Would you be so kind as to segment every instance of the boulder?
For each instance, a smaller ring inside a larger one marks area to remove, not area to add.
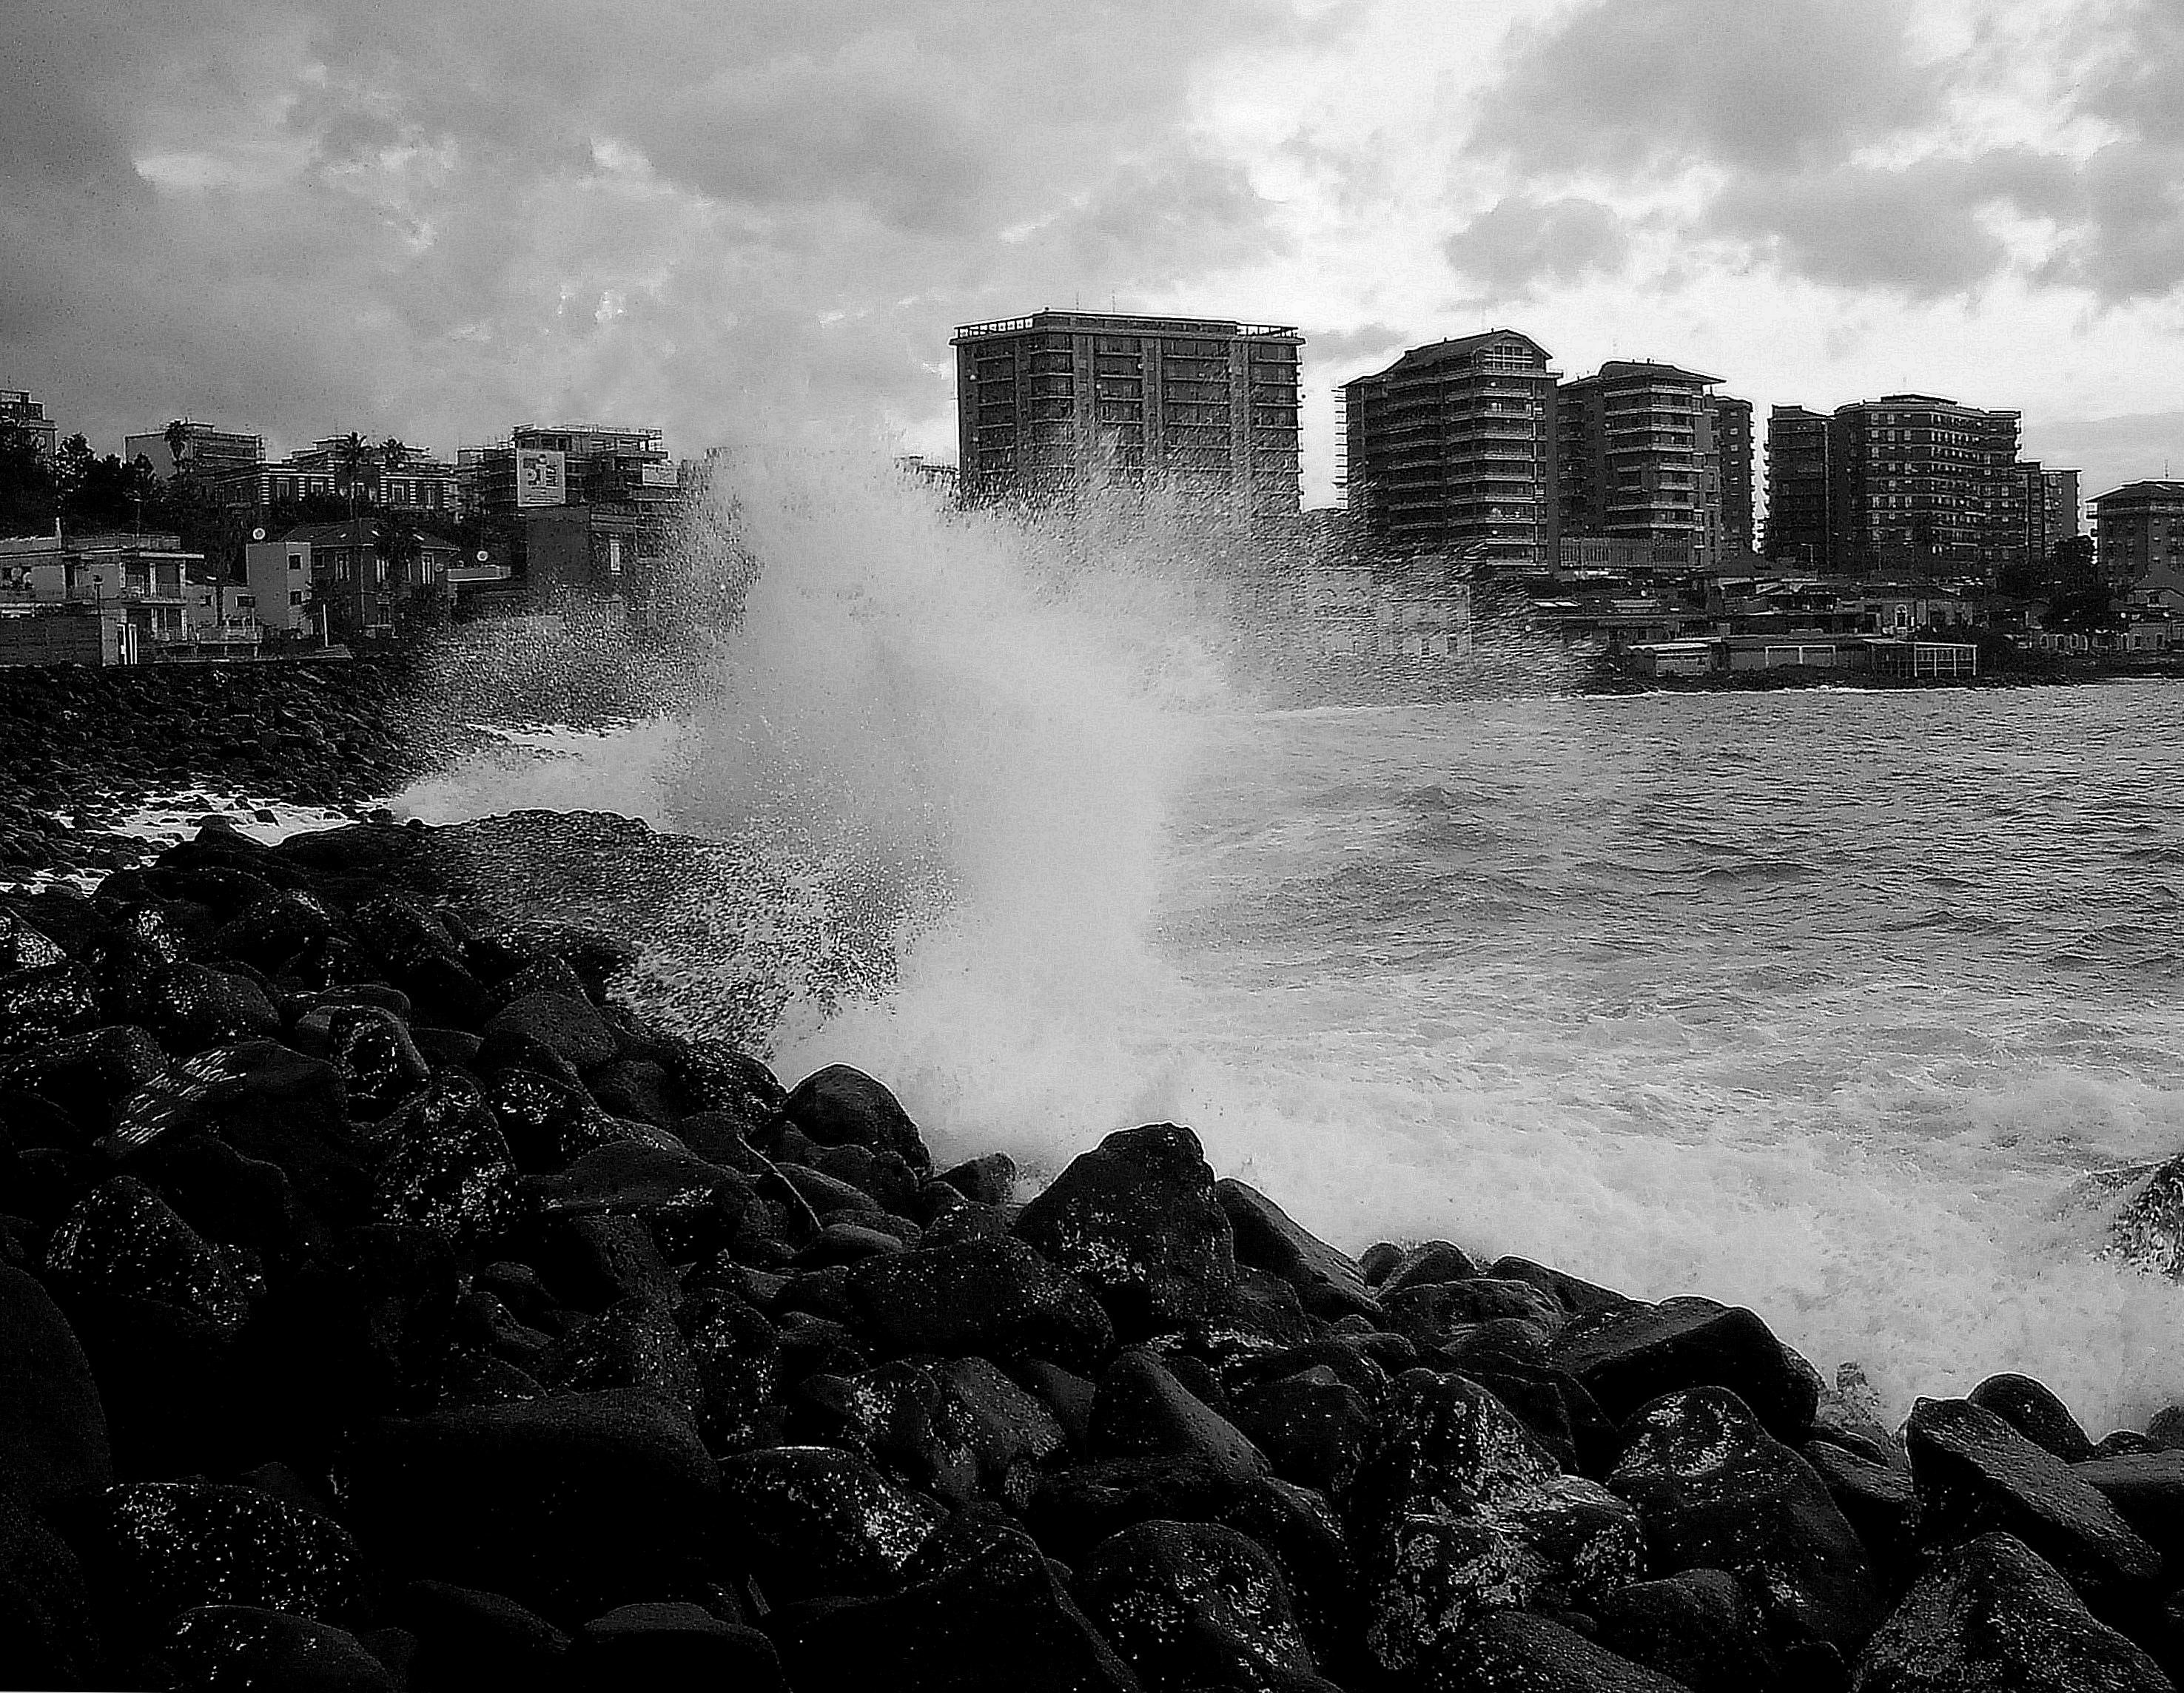
[[[475,1088],[466,1084],[437,1087],[415,1099],[394,1119],[391,1130],[391,1149],[378,1170],[370,1210],[373,1222],[423,1228],[444,1237],[459,1252],[476,1252],[508,1237],[523,1218],[526,1209],[513,1157],[492,1113]]]
[[[159,1656],[171,1671],[178,1693],[231,1693],[231,1690],[280,1689],[284,1693],[398,1693],[401,1684],[383,1662],[349,1631],[308,1617],[248,1605],[216,1604],[193,1608],[178,1615],[159,1643]]]
[[[411,1693],[465,1693],[499,1682],[522,1686],[559,1686],[571,1643],[568,1635],[531,1611],[502,1595],[429,1580],[412,1583],[389,1597],[388,1614],[412,1633],[419,1644],[411,1670]]]
[[[70,961],[20,970],[0,977],[0,1055],[21,1052],[95,1028],[101,1021],[93,979],[86,970]]]
[[[647,1393],[616,1391],[566,1395],[382,1420],[362,1433],[348,1464],[348,1488],[360,1537],[393,1575],[435,1579],[504,1594],[552,1618],[590,1617],[615,1605],[659,1596],[697,1574],[716,1508],[718,1471],[684,1415]]]
[[[731,1451],[767,1443],[777,1423],[783,1380],[783,1348],[777,1327],[757,1310],[727,1291],[709,1289],[692,1293],[677,1313],[697,1376],[699,1428],[710,1446],[717,1451]]]
[[[321,1004],[298,1020],[295,1033],[297,1046],[330,1062],[342,1078],[350,1111],[360,1119],[378,1120],[431,1080],[431,1067],[403,1019],[384,1008],[367,1005]]]
[[[112,1463],[105,1414],[88,1360],[73,1330],[40,1283],[17,1269],[0,1265],[0,1491],[11,1492],[34,1508],[42,1510],[59,1500],[109,1486],[112,1479]]]
[[[1597,1644],[1697,1693],[1738,1693],[1785,1685],[1786,1670],[1771,1642],[1769,1619],[1743,1582],[1723,1569],[1694,1568],[1619,1589],[1596,1605]]]
[[[1013,1199],[1017,1174],[1014,1161],[1005,1153],[995,1152],[956,1166],[936,1178],[974,1205],[997,1206],[1009,1204]]]
[[[98,1028],[18,1051],[14,1056],[0,1060],[0,1093],[29,1093],[50,1100],[69,1117],[85,1144],[111,1130],[117,1106],[138,1089],[165,1072],[170,1062],[152,1034],[142,1027],[123,1025]]]
[[[657,1395],[695,1414],[699,1397],[699,1372],[674,1323],[661,1307],[646,1300],[631,1298],[583,1320],[551,1343],[537,1362],[536,1377],[549,1389],[564,1392],[590,1392],[618,1389],[638,1389]]]
[[[2071,1467],[2073,1477],[2094,1487],[2130,1525],[2163,1556],[2171,1580],[2184,1575],[2184,1451],[2166,1449],[2089,1459]]]
[[[1380,1306],[1354,1261],[1305,1231],[1270,1199],[1235,1178],[1223,1178],[1215,1183],[1216,1197],[1229,1222],[1237,1262],[1279,1276],[1295,1288],[1306,1311],[1329,1322],[1353,1312],[1377,1321]]]
[[[623,1606],[586,1623],[577,1633],[568,1666],[571,1685],[584,1693],[614,1693],[627,1688],[725,1687],[740,1693],[786,1693],[777,1651],[766,1635],[750,1627],[722,1620],[694,1603],[655,1601]]]
[[[1684,1298],[1602,1313],[1571,1325],[1554,1341],[1553,1361],[1582,1384],[1607,1416],[1620,1423],[1660,1395],[1703,1386],[1723,1388],[1737,1396],[1775,1439],[1794,1446],[1809,1437],[1819,1394],[1816,1378],[1790,1362],[1784,1349],[1754,1312],[1702,1299]]]
[[[95,1686],[100,1649],[92,1607],[79,1561],[66,1543],[4,1486],[0,1486],[0,1672],[20,1687]]]
[[[1855,1693],[1967,1693],[1983,1689],[2051,1690],[2062,1693],[2171,1693],[2172,1683],[2138,1646],[2095,1618],[2066,1581],[2022,1541],[2006,1533],[1989,1531],[1942,1553],[1872,1637],[1857,1665]]]
[[[1157,1355],[1145,1348],[1132,1348],[1120,1354],[1100,1379],[1092,1407],[1088,1437],[1089,1450],[1096,1457],[1171,1457],[1194,1460],[1237,1482],[1268,1474],[1268,1461],[1240,1430],[1184,1386]]]
[[[856,1144],[899,1155],[912,1170],[925,1173],[932,1169],[931,1157],[915,1124],[890,1090],[872,1078],[848,1066],[828,1066],[806,1078],[788,1093],[780,1107],[782,1119],[811,1140],[822,1145]]]
[[[1233,1529],[1206,1523],[1154,1521],[1135,1525],[1101,1544],[1084,1562],[1078,1585],[1086,1613],[1151,1690],[1231,1686],[1293,1691],[1326,1688],[1291,1610],[1282,1573],[1262,1547]]]
[[[590,1001],[550,992],[538,992],[525,996],[493,1014],[482,1028],[487,1054],[514,1036],[539,1043],[579,1072],[607,1064],[619,1050],[613,1036]]]
[[[104,1182],[61,1219],[48,1241],[44,1267],[48,1284],[68,1298],[131,1296],[170,1305],[227,1334],[239,1329],[248,1312],[245,1289],[226,1261],[156,1195],[135,1178],[125,1175]]]
[[[1909,1470],[1878,1463],[1826,1440],[1814,1440],[1802,1449],[1802,1454],[1819,1476],[1835,1503],[1864,1544],[1883,1585],[1890,1591],[1899,1591],[1908,1584],[1917,1560],[1918,1501]]]
[[[777,1601],[833,1594],[872,1595],[892,1590],[899,1584],[904,1568],[943,1520],[939,1509],[882,1475],[871,1463],[853,1453],[826,1446],[783,1446],[733,1455],[721,1461],[721,1496],[731,1557]]]
[[[562,1303],[582,1312],[599,1312],[622,1300],[636,1300],[671,1308],[680,1295],[680,1284],[660,1252],[649,1228],[638,1217],[614,1214],[571,1215],[554,1219],[543,1228],[536,1259],[549,1288]]]
[[[2014,1536],[2063,1576],[2098,1613],[2126,1613],[2147,1601],[2161,1571],[2161,1557],[2090,1482],[1992,1412],[1963,1400],[1920,1400],[1915,1404],[1905,1434],[1919,1506],[1921,1544],[1943,1548],[1997,1529]]]
[[[1435,1285],[1471,1278],[1479,1273],[1475,1263],[1460,1247],[1444,1240],[1431,1240],[1405,1250],[1389,1249],[1394,1255],[1382,1267],[1373,1287],[1381,1300],[1408,1288]]]
[[[2067,1463],[2075,1463],[2092,1456],[2094,1445],[2065,1406],[2044,1384],[2021,1374],[2004,1373],[1986,1378],[1966,1395],[1970,1402],[1994,1413],[2033,1443]]]
[[[1451,1672],[1439,1685],[1451,1693],[1688,1693],[1685,1685],[1625,1658],[1551,1618],[1509,1610],[1488,1613],[1461,1637]]]
[[[1231,1302],[1237,1280],[1231,1225],[1213,1193],[1213,1178],[1194,1132],[1164,1122],[1115,1133],[1072,1161],[1046,1189],[1026,1205],[1015,1223],[1014,1233],[1059,1267],[1080,1277],[1095,1292],[1125,1339],[1176,1329],[1223,1312]]]
[[[1724,1569],[1741,1579],[1768,1608],[1770,1622],[1788,1638],[1825,1640],[1847,1655],[1855,1651],[1881,1619],[1884,1597],[1864,1548],[1809,1463],[1770,1435],[1736,1395],[1718,1386],[1672,1393],[1646,1407],[1626,1429],[1630,1442],[1607,1479],[1610,1489],[1635,1506],[1644,1522],[1648,1570],[1657,1577],[1697,1568]]]
[[[1344,1492],[1361,1462],[1373,1428],[1372,1410],[1365,1398],[1324,1364],[1246,1388],[1235,1395],[1237,1424],[1268,1458],[1275,1473],[1291,1481],[1334,1495]]]
[[[677,1150],[630,1140],[594,1146],[559,1173],[533,1178],[526,1185],[541,1216],[549,1219],[591,1216],[621,1216],[642,1220],[665,1256],[678,1263],[712,1256],[727,1245],[755,1198],[749,1178]]]
[[[1103,1308],[1081,1284],[1018,1239],[997,1236],[874,1259],[849,1267],[844,1293],[863,1328],[890,1353],[978,1354],[1003,1362],[1036,1357],[1079,1373],[1098,1368],[1112,1349],[1113,1333]]]

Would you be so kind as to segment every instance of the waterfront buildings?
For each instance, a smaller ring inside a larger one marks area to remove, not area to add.
[[[1090,497],[1231,527],[1295,515],[1300,506],[1298,354],[1303,341],[1295,328],[1220,319],[1167,318],[1048,310],[1020,318],[963,326],[956,333],[961,498],[967,503],[1072,508]]]
[[[680,485],[680,468],[665,450],[662,431],[595,423],[531,424],[518,424],[500,441],[462,448],[458,460],[465,511],[504,526],[512,526],[524,512],[574,504],[606,504],[665,513],[677,503]]]
[[[248,463],[205,472],[205,479],[223,503],[238,509],[265,510],[315,496],[351,501],[359,509],[438,515],[451,522],[459,507],[459,487],[454,467],[423,451],[391,442],[371,443],[355,437],[329,436],[277,461]]]
[[[2096,565],[2103,582],[2114,589],[2158,593],[2184,588],[2184,481],[2155,480],[2129,483],[2093,499]]]
[[[50,464],[53,459],[58,426],[47,416],[44,406],[26,390],[0,390],[0,428],[12,428],[27,436],[36,453]]]
[[[261,436],[223,430],[204,422],[179,419],[159,430],[125,436],[122,460],[132,465],[140,456],[151,465],[153,476],[164,482],[183,469],[208,480],[262,465],[265,459],[265,443]]]
[[[414,543],[382,521],[362,520],[297,526],[281,537],[283,547],[300,545],[310,588],[308,603],[323,604],[332,635],[382,638],[394,634],[398,619],[418,598],[445,598],[450,593],[449,576],[460,555],[455,543],[435,533],[415,532]],[[287,554],[282,554],[282,592],[294,592],[287,566]]]
[[[1832,472],[1830,426],[1826,416],[1800,406],[1776,405],[1770,410],[1765,448],[1766,476],[1769,496],[1764,552],[1769,558],[1813,573],[1829,568],[1835,553],[1830,493]]]
[[[1708,390],[1721,379],[1651,361],[1615,360],[1604,365],[1596,375],[1562,384],[1557,394],[1557,500],[1563,537],[1599,537],[1649,543],[1657,560],[1672,569],[1708,568],[1719,551],[1721,467]]]
[[[1748,557],[1755,550],[1754,436],[1753,407],[1748,400],[1715,394],[1707,402],[1713,427],[1714,458],[1718,465],[1719,543],[1713,550],[1717,562]]]
[[[1371,541],[1404,550],[1467,549],[1487,565],[1552,568],[1559,559],[1560,517],[1556,500],[1558,376],[1540,343],[1514,330],[1497,329],[1412,349],[1385,369],[1343,387],[1342,484]]]
[[[191,612],[190,572],[204,566],[204,554],[183,549],[176,534],[148,532],[40,536],[0,541],[0,610],[43,614],[70,607],[89,607],[96,614],[113,613],[133,630],[132,649],[148,654],[159,646],[191,641],[195,632]]]

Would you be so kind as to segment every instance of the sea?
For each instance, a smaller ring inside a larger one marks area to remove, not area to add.
[[[1480,1259],[1517,1253],[1650,1300],[1690,1293],[1750,1306],[1827,1375],[1853,1364],[1894,1415],[2007,1370],[2046,1381],[2098,1436],[2184,1397],[2184,1289],[2105,1260],[2097,1172],[2184,1153],[2184,687],[2167,681],[2064,687],[1586,695],[1555,652],[1482,642],[1467,697],[1323,703],[1265,685],[1182,548],[1072,542],[942,510],[878,477],[827,482],[746,465],[738,485],[737,554],[757,566],[694,695],[606,729],[515,735],[393,799],[396,811],[442,822],[529,805],[619,810],[770,865],[739,900],[740,971],[830,947],[858,962],[783,989],[749,1038],[789,1083],[825,1063],[853,1063],[897,1092],[943,1161],[1006,1150],[1034,1187],[1107,1132],[1143,1122],[1189,1124],[1217,1172],[1248,1181],[1338,1246],[1446,1238]],[[661,967],[690,1027],[727,1018],[697,954]]]

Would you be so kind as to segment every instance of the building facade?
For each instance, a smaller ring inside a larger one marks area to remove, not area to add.
[[[2184,482],[2161,480],[2131,482],[2093,499],[2096,565],[2102,580],[2113,589],[2126,591],[2148,583],[2164,587],[2184,578]]]
[[[151,465],[154,476],[165,481],[184,468],[206,480],[250,471],[265,462],[265,448],[263,437],[222,430],[203,422],[180,419],[159,430],[125,436],[123,462],[133,464],[140,456]]]
[[[960,493],[967,504],[1014,503],[1067,509],[1088,498],[1118,498],[1127,508],[1150,507],[1229,526],[1294,515],[1301,507],[1297,359],[1303,339],[1293,327],[1245,325],[1234,320],[1044,311],[1026,317],[961,326],[956,331]]]
[[[1830,421],[1825,415],[1799,406],[1775,405],[1770,411],[1765,448],[1768,508],[1764,552],[1769,559],[1815,575],[1830,568],[1835,552],[1830,492],[1833,479]]]
[[[371,519],[298,526],[281,537],[283,545],[302,543],[310,582],[307,602],[324,604],[332,635],[382,638],[394,634],[398,620],[421,600],[451,599],[449,574],[461,555],[454,543],[437,534],[417,532],[414,554],[404,557],[387,525]],[[282,582],[287,578],[284,555]]]
[[[204,566],[204,554],[184,549],[174,533],[89,533],[60,537],[44,536],[0,541],[0,609],[50,613],[73,607],[91,607],[96,615],[116,615],[133,629],[138,650],[147,657],[159,646],[192,640],[196,633],[189,578]]]
[[[35,450],[49,464],[53,460],[57,437],[57,424],[47,417],[44,406],[26,390],[0,390],[0,428],[13,428],[28,437]]]
[[[666,453],[661,430],[588,423],[543,425],[518,424],[504,440],[463,448],[457,457],[464,511],[504,527],[514,524],[522,511],[572,504],[612,504],[666,516],[680,498],[681,468]]]
[[[453,523],[460,508],[460,484],[454,467],[421,450],[404,447],[394,451],[386,443],[370,443],[354,460],[345,437],[329,437],[272,463],[260,461],[209,470],[204,477],[221,502],[234,508],[262,510],[315,497],[350,501],[359,509],[432,515]]]
[[[2020,414],[2014,410],[1981,410],[1939,396],[1900,393],[1840,407],[1830,419],[1831,498],[1836,571],[1848,574],[1925,574],[1995,580],[2001,571],[2023,561],[2022,484],[2016,474]]]
[[[1696,568],[1708,567],[1719,549],[1721,474],[1708,391],[1720,379],[1660,363],[1610,360],[1596,375],[1563,384],[1557,393],[1557,500],[1562,535],[1668,543],[1674,554]]]
[[[1755,550],[1754,415],[1751,401],[1717,394],[1708,399],[1719,472],[1719,497],[1718,504],[1720,542],[1716,552],[1717,559],[1749,555]]]
[[[1490,565],[1553,568],[1559,557],[1560,519],[1556,498],[1558,376],[1546,349],[1520,331],[1498,329],[1409,350],[1386,369],[1343,386],[1344,487],[1350,507],[1373,542],[1412,550],[1469,549]]]

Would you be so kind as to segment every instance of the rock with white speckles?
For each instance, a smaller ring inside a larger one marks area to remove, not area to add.
[[[1437,1693],[1689,1693],[1685,1685],[1625,1658],[1549,1618],[1502,1610],[1485,1617],[1464,1635],[1455,1654],[1456,1668],[1435,1684]]]
[[[257,1607],[218,1604],[192,1609],[176,1618],[158,1648],[160,1659],[170,1668],[179,1693],[228,1693],[228,1690],[281,1689],[285,1693],[395,1693],[398,1684],[385,1665],[349,1631],[311,1618]]]
[[[61,1220],[47,1245],[45,1274],[56,1290],[74,1297],[132,1297],[155,1300],[180,1309],[226,1333],[238,1330],[248,1312],[244,1289],[226,1261],[160,1198],[133,1177],[119,1176],[98,1186]]]
[[[1018,1358],[1040,1358],[1079,1373],[1099,1367],[1112,1348],[1113,1333],[1103,1309],[1085,1288],[1019,1239],[999,1235],[868,1260],[849,1268],[844,1288],[866,1331],[892,1353],[977,1354],[1006,1362]]]
[[[1609,1417],[1621,1423],[1658,1397],[1687,1388],[1713,1385],[1736,1393],[1776,1439],[1794,1445],[1810,1437],[1821,1384],[1808,1368],[1799,1367],[1756,1313],[1701,1298],[1683,1296],[1653,1305],[1632,1305],[1595,1313],[1574,1322],[1554,1338],[1553,1362],[1579,1379]]]
[[[2171,1693],[2172,1682],[2140,1647],[2095,1618],[2061,1576],[2013,1534],[1989,1532],[1940,1557],[1872,1637],[1857,1666],[1854,1693],[1982,1693],[1982,1690],[2037,1690],[2037,1693]]]
[[[806,1078],[788,1094],[780,1108],[782,1120],[820,1145],[855,1144],[898,1154],[914,1172],[930,1172],[932,1160],[915,1123],[889,1089],[871,1077],[846,1065],[828,1066]]]
[[[939,1507],[885,1477],[864,1458],[832,1446],[781,1446],[729,1456],[720,1465],[722,1512],[737,1557],[774,1601],[829,1594],[874,1595],[898,1585],[903,1569],[944,1520]]]
[[[1320,1677],[1294,1614],[1281,1571],[1263,1549],[1235,1530],[1208,1523],[1154,1521],[1135,1525],[1101,1544],[1084,1562],[1078,1587],[1087,1614],[1136,1671],[1151,1693],[1184,1693],[1184,1690],[1217,1687],[1260,1693],[1303,1693],[1332,1687]]]
[[[1126,1339],[1177,1330],[1221,1312],[1230,1302],[1238,1280],[1232,1227],[1215,1195],[1213,1178],[1195,1134],[1187,1128],[1162,1122],[1109,1134],[1095,1150],[1081,1155],[1018,1215],[1013,1232],[1060,1267],[1080,1278],[1095,1291]]]
[[[1703,1387],[1664,1396],[1645,1409],[1627,1428],[1630,1445],[1607,1478],[1610,1490],[1635,1506],[1644,1521],[1649,1570],[1656,1576],[1699,1568],[1726,1569],[1744,1580],[1787,1639],[1814,1637],[1852,1655],[1881,1619],[1884,1598],[1865,1548],[1808,1462],[1771,1437],[1741,1400],[1724,1388]]]

